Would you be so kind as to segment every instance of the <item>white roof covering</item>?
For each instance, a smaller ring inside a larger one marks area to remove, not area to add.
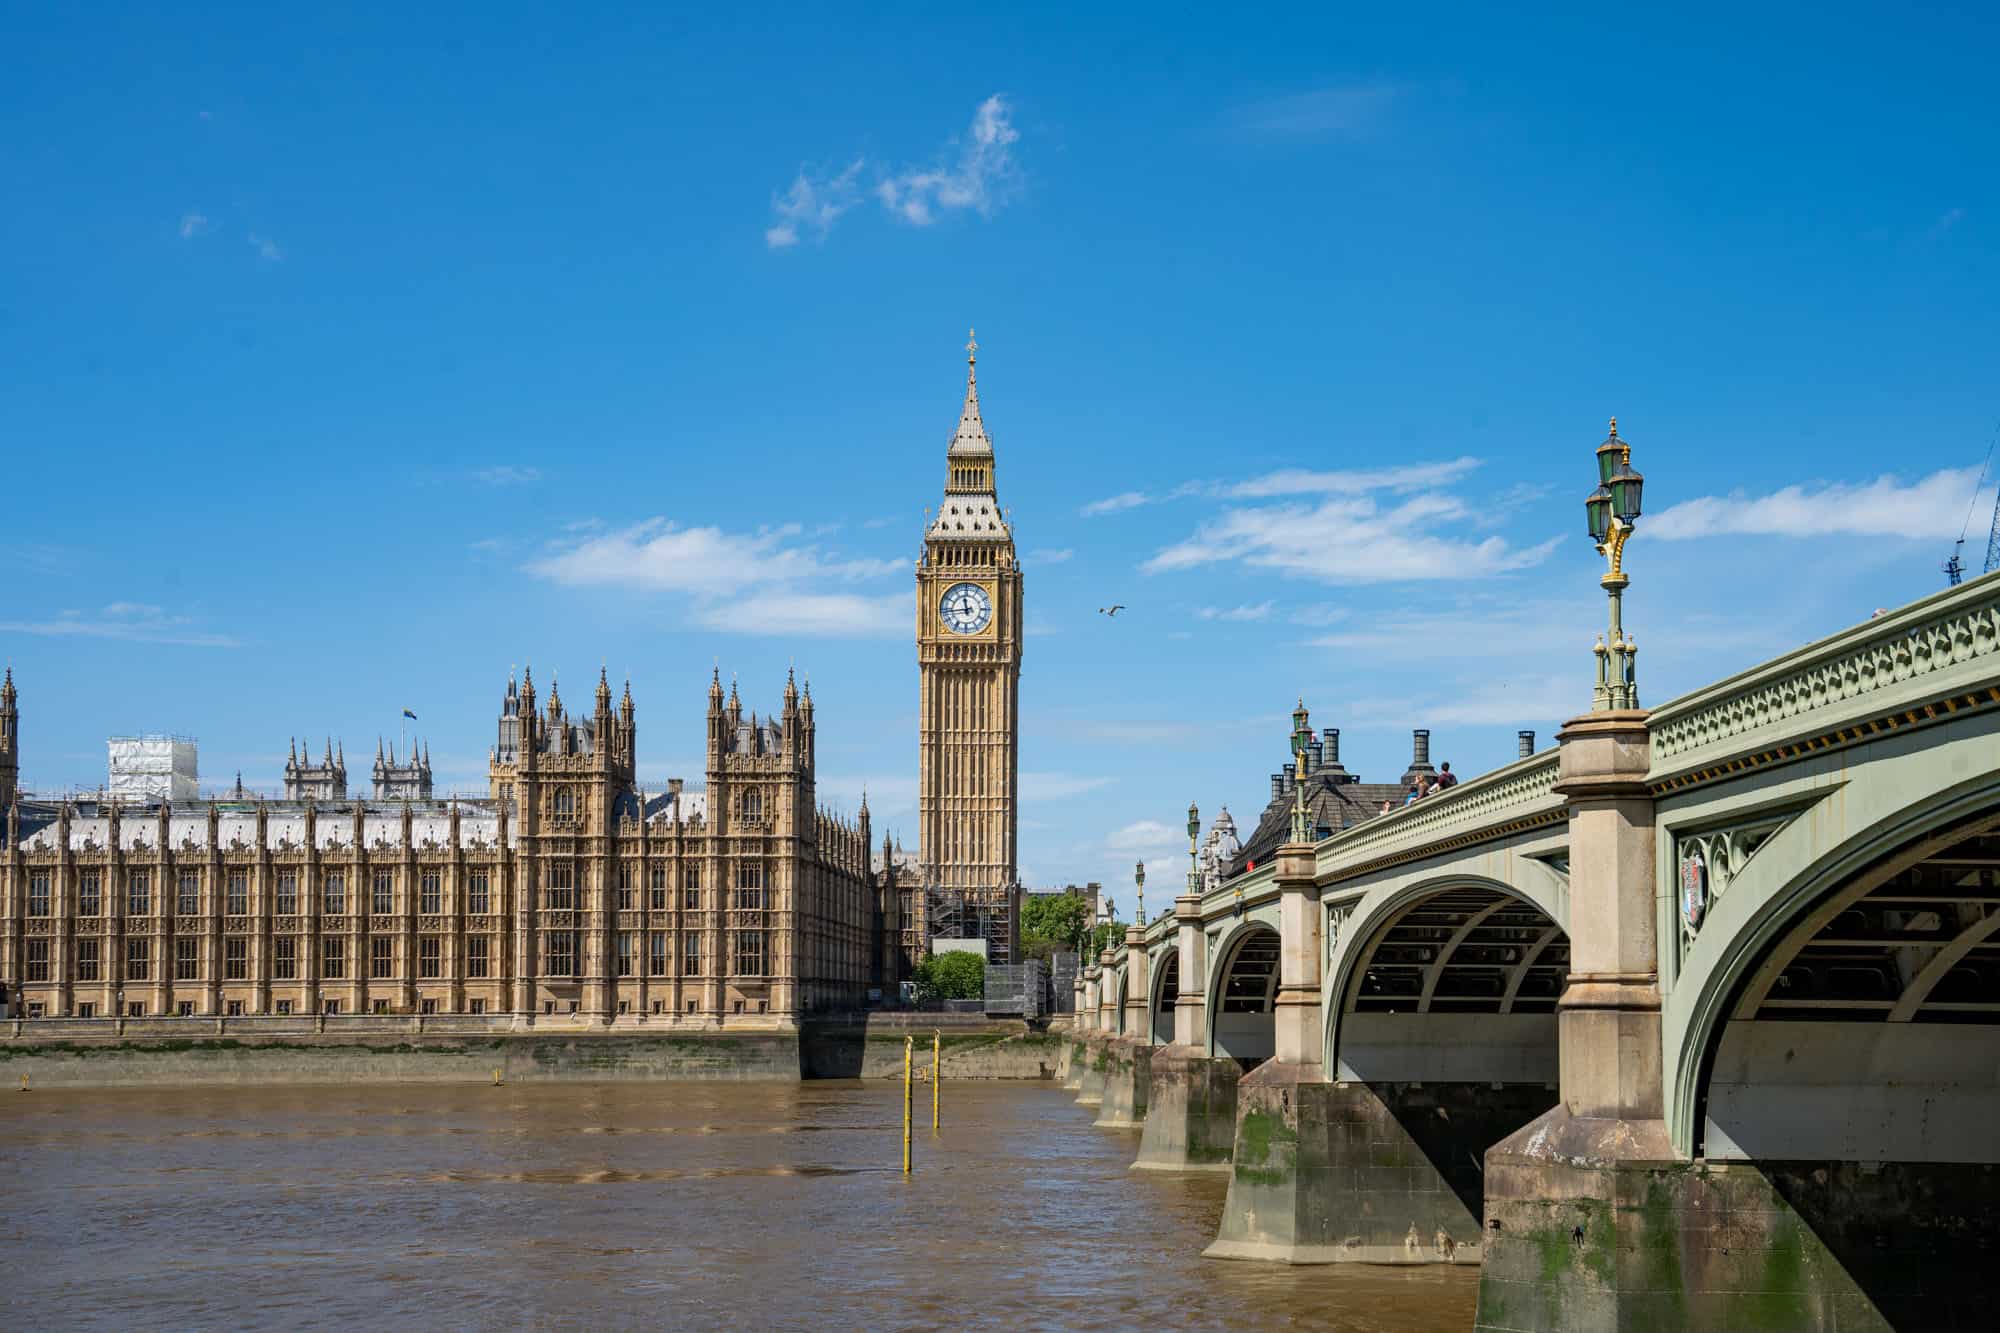
[[[1011,535],[993,494],[960,495],[947,495],[926,536],[966,539],[1006,540]]]

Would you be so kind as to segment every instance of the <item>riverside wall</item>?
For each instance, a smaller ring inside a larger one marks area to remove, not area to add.
[[[0,1083],[38,1088],[382,1082],[733,1081],[900,1077],[905,1034],[915,1038],[917,1069],[929,1070],[933,1030],[940,1032],[946,1079],[1051,1079],[1060,1049],[1057,1039],[1017,1021],[990,1021],[972,1015],[878,1014],[808,1023],[791,1031],[721,1032],[473,1025],[372,1016],[352,1026],[306,1020],[276,1029],[247,1020],[163,1020],[66,1024],[57,1032],[33,1022],[0,1025]]]

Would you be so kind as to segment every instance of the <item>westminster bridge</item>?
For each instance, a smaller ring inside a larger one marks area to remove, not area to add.
[[[2000,1238],[2000,573],[1919,601],[1649,711],[1606,701],[1565,725],[1555,747],[1327,838],[1295,838],[1266,863],[1129,930],[1083,974],[1065,1079],[1106,1126],[1143,1126],[1135,1168],[1230,1171],[1227,1206],[1209,1256],[1303,1263],[1481,1264],[1480,1329],[1986,1327]]]

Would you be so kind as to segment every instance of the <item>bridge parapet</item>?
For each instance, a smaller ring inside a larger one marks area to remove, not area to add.
[[[1782,761],[1947,715],[1962,708],[2000,701],[2000,572],[1928,597],[1670,702],[1650,713],[1652,764],[1646,780],[1657,791],[1670,791],[1763,764]]]

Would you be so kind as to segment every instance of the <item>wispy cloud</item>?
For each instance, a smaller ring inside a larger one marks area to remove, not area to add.
[[[931,166],[871,169],[874,179],[864,186],[863,178],[871,173],[870,164],[858,157],[837,173],[817,173],[801,168],[790,185],[772,197],[772,220],[763,233],[769,249],[791,249],[807,237],[823,241],[840,218],[852,210],[866,194],[875,198],[891,217],[911,226],[926,227],[949,215],[971,212],[987,218],[1012,199],[1020,188],[1021,174],[1013,149],[1020,137],[1012,122],[1011,106],[997,93],[980,103],[965,134],[953,140]]]
[[[1977,468],[1944,469],[1907,484],[1891,474],[1865,483],[1835,482],[1788,486],[1760,496],[1738,491],[1725,496],[1706,496],[1680,502],[1642,523],[1649,537],[1683,540],[1725,535],[1751,535],[1792,537],[1859,536],[1925,539],[1957,536],[1969,512],[1990,513],[1994,501],[1989,487],[1976,498]]]
[[[1481,465],[1477,458],[1463,457],[1440,462],[1370,470],[1316,470],[1285,468],[1237,482],[1188,481],[1161,492],[1127,491],[1084,505],[1080,511],[1085,517],[1109,514],[1143,506],[1190,498],[1255,499],[1317,495],[1359,495],[1380,491],[1400,495],[1457,481]]]
[[[252,232],[247,237],[248,242],[256,251],[260,259],[267,262],[278,262],[284,258],[284,253],[277,243],[267,236]]]
[[[1926,239],[1935,240],[1941,237],[1962,222],[1966,215],[1966,209],[1962,207],[1954,207],[1941,214],[1925,231]]]
[[[904,595],[876,595],[837,586],[859,584],[907,571],[907,561],[839,555],[803,539],[803,525],[791,524],[734,534],[717,527],[685,527],[658,517],[620,530],[557,539],[551,553],[527,566],[530,573],[567,585],[628,587],[689,596],[693,621],[706,627],[746,633],[792,633],[822,636],[885,636],[910,630],[910,604]]]
[[[1031,563],[1049,565],[1067,562],[1076,554],[1072,548],[1042,549],[1029,552],[1027,558]]]
[[[47,636],[83,637],[182,646],[233,648],[241,645],[233,636],[199,631],[190,616],[169,614],[160,606],[115,600],[94,617],[69,609],[48,620],[0,622],[0,631]]]
[[[508,465],[496,465],[476,470],[473,475],[476,479],[488,485],[497,487],[530,484],[540,481],[544,475],[540,469],[532,466]]]
[[[1141,820],[1126,825],[1107,835],[1106,846],[1115,851],[1151,850],[1177,847],[1185,837],[1184,831],[1178,831],[1157,820]]]
[[[1140,566],[1145,573],[1163,573],[1230,561],[1335,585],[1488,577],[1538,565],[1558,543],[1556,537],[1530,547],[1517,547],[1497,535],[1477,542],[1450,536],[1472,517],[1471,508],[1455,496],[1428,491],[1385,508],[1370,497],[1332,499],[1317,505],[1258,506],[1228,509],[1189,538],[1164,549]]]
[[[181,240],[190,240],[208,230],[208,220],[202,213],[190,212],[182,216],[178,225],[178,234]]]
[[[1233,129],[1255,135],[1273,137],[1352,137],[1376,129],[1394,104],[1407,92],[1406,86],[1386,81],[1362,81],[1338,84],[1249,103],[1234,110],[1227,122]]]
[[[774,221],[765,233],[766,244],[774,249],[791,247],[799,243],[802,232],[822,241],[836,221],[861,199],[859,179],[865,162],[858,159],[838,174],[815,180],[802,168],[787,191],[772,198]]]
[[[1260,622],[1271,618],[1275,605],[1273,601],[1267,600],[1257,604],[1244,604],[1229,608],[1205,607],[1199,608],[1196,613],[1199,619],[1210,621],[1237,622]]]
[[[1111,785],[1114,779],[1103,776],[1088,776],[1057,772],[1021,772],[1019,781],[1020,799],[1025,802],[1068,800]]]

